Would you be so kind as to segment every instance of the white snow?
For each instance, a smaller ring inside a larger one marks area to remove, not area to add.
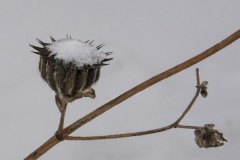
[[[79,40],[68,38],[64,38],[54,42],[47,46],[46,47],[51,53],[50,55],[56,54],[55,57],[55,58],[60,60],[64,60],[64,63],[68,63],[71,62],[73,63],[79,68],[83,67],[84,65],[88,65],[92,66],[96,64],[100,64],[100,62],[106,58],[106,54],[104,54],[104,52],[97,49],[94,45],[83,42]]]

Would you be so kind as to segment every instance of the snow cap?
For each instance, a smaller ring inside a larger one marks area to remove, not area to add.
[[[67,64],[71,62],[72,63],[76,65],[76,67],[81,68],[86,65],[92,66],[100,64],[105,59],[106,59],[107,54],[104,52],[99,50],[103,45],[96,47],[90,43],[83,42],[80,40],[69,38],[68,37],[53,42],[45,46],[47,50],[51,52],[49,56],[54,55],[54,58],[59,60],[63,60],[64,63]]]

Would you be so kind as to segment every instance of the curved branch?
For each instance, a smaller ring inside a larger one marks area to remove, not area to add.
[[[220,50],[224,48],[233,42],[240,38],[240,30],[239,30],[234,33],[222,41],[213,46],[205,51],[190,59],[164,72],[160,74],[155,76],[124,93],[112,100],[95,110],[75,122],[66,128],[64,130],[65,135],[69,135],[70,134],[88,122],[120,103],[126,100],[136,94],[158,82],[171,76],[197,63],[211,56]],[[49,140],[37,149],[27,157],[26,156],[25,160],[33,160],[38,158],[47,151],[54,146],[60,142],[55,137],[51,137]]]

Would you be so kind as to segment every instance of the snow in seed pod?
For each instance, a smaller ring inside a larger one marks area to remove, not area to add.
[[[93,66],[99,64],[105,59],[107,55],[106,56],[105,52],[98,50],[94,45],[87,43],[83,42],[79,40],[68,38],[64,38],[47,45],[46,48],[51,52],[50,56],[53,55],[55,55],[55,59],[63,60],[64,63],[70,63],[70,62],[76,65],[76,67],[81,68],[85,65],[88,65]]]

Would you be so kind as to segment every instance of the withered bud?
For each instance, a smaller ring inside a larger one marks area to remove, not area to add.
[[[100,74],[100,70],[102,66],[107,65],[106,62],[111,60],[114,58],[107,58],[110,52],[104,52],[99,50],[105,45],[103,44],[96,46],[93,45],[92,42],[88,43],[90,41],[83,42],[79,40],[73,39],[68,35],[67,38],[61,39],[56,41],[53,37],[50,37],[52,41],[51,43],[45,43],[38,39],[37,40],[43,47],[38,47],[30,44],[30,48],[31,47],[36,50],[36,54],[40,55],[39,68],[42,77],[56,94],[56,101],[61,107],[62,103],[68,103],[73,101],[78,98],[87,97],[95,98],[95,91],[90,87],[99,80]]]
[[[216,130],[214,128],[215,125],[213,124],[207,124],[200,128],[194,131],[195,137],[195,141],[200,148],[218,147],[224,145],[224,143],[222,142],[226,141],[227,143],[227,141],[223,136],[223,134]]]
[[[208,94],[207,90],[207,86],[208,82],[206,81],[205,81],[201,84],[200,89],[200,94],[205,98],[206,98]]]

